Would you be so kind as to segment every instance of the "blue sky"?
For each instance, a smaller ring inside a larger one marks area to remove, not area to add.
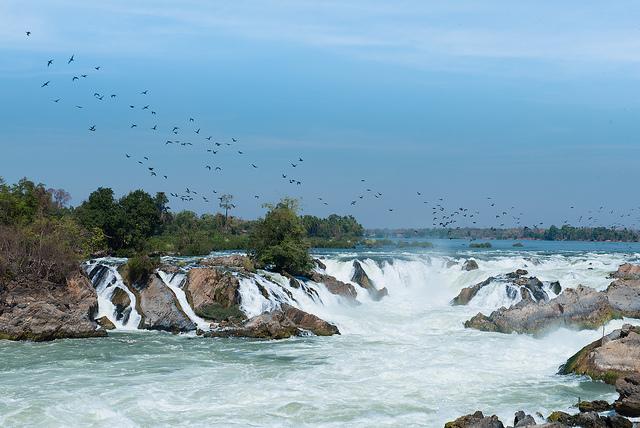
[[[640,4],[636,2],[546,1],[246,1],[42,1],[4,0],[0,5],[0,116],[2,120],[0,175],[11,183],[23,176],[71,191],[76,204],[98,186],[112,186],[119,195],[133,189],[184,193],[186,186],[208,196],[210,201],[171,202],[172,209],[216,210],[214,190],[235,194],[238,215],[255,218],[264,212],[260,204],[287,195],[301,198],[304,212],[353,214],[368,227],[431,226],[431,205],[441,197],[447,210],[462,207],[480,211],[479,225],[496,225],[495,210],[522,214],[522,223],[577,223],[579,216],[594,216],[593,222],[638,225],[637,195],[640,121]],[[204,137],[223,143],[239,140],[214,155],[205,151],[213,147]],[[191,142],[193,146],[164,145],[167,138]],[[281,178],[283,173],[304,183],[298,187]],[[148,165],[169,179],[149,176]],[[204,166],[222,166],[222,172],[209,172]],[[91,95],[95,92],[108,95],[101,102]],[[169,133],[174,126],[180,126],[179,135]],[[88,74],[74,83],[73,75]],[[588,211],[608,207],[594,215]],[[490,208],[487,196],[497,202]]]

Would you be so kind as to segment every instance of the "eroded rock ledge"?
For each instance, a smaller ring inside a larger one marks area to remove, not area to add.
[[[538,301],[524,300],[509,308],[501,308],[493,312],[489,316],[479,313],[464,324],[468,328],[473,328],[485,331],[508,333],[530,333],[537,334],[556,327],[563,327],[595,329],[612,319],[623,317],[640,318],[640,279],[617,279],[604,291],[598,291],[589,287],[579,286],[574,289],[566,289],[557,297],[548,301]],[[628,273],[624,273],[629,269],[624,264],[616,274],[629,278]]]
[[[105,336],[106,332],[102,329],[98,329],[98,324],[93,320],[97,310],[97,298],[96,293],[88,278],[79,271],[70,276],[64,283],[53,283],[36,279],[20,278],[6,282],[0,285],[0,339],[19,340],[47,341],[62,338],[81,338]]]

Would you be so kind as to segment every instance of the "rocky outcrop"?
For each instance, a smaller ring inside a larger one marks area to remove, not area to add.
[[[353,261],[354,272],[351,281],[357,284],[363,288],[367,290],[374,300],[379,300],[388,295],[388,291],[386,287],[379,290],[376,288],[372,281],[367,274],[358,260]]]
[[[462,267],[462,270],[466,271],[470,271],[479,269],[479,267],[477,263],[474,259],[467,259],[464,263]]]
[[[544,283],[535,277],[531,277],[527,278],[528,272],[522,268],[515,271],[502,275],[494,276],[490,277],[483,281],[472,286],[463,288],[458,295],[451,302],[452,305],[467,305],[477,294],[481,289],[493,283],[499,283],[504,285],[506,294],[515,297],[519,291],[523,299],[529,301],[549,301],[549,295],[545,289]],[[560,294],[561,288],[559,282],[549,283],[549,288],[556,294]]]
[[[197,327],[185,314],[177,301],[175,296],[171,290],[164,284],[159,276],[154,273],[149,278],[146,284],[135,286],[137,292],[139,304],[139,311],[142,316],[142,328],[153,330],[162,330],[176,333],[179,332],[194,331]]]
[[[610,277],[613,278],[627,280],[640,280],[640,265],[634,265],[629,263],[625,263],[619,267],[617,271],[610,274]]]
[[[470,415],[463,416],[451,422],[445,423],[445,428],[504,428],[504,426],[496,415],[490,416],[485,416],[481,411],[477,411]]]
[[[338,280],[332,276],[313,271],[314,272],[309,273],[309,279],[317,283],[321,283],[325,285],[329,292],[346,298],[350,300],[355,300],[357,296],[357,293],[354,286],[352,284],[348,284]]]
[[[615,409],[619,414],[630,417],[640,417],[640,374],[639,372],[629,375],[621,376],[616,382],[616,390],[620,395],[613,405]]]
[[[620,377],[640,372],[640,328],[625,324],[622,328],[616,330],[584,347],[569,359],[560,369],[559,374],[573,374],[587,375],[594,379],[598,379],[614,385]]]
[[[603,400],[596,400],[592,401],[579,401],[578,406],[579,411],[583,413],[588,412],[601,412],[608,411],[613,409],[613,405]]]
[[[255,266],[253,262],[249,257],[242,255],[231,255],[227,256],[222,256],[206,258],[200,261],[200,265],[208,267],[221,267],[227,270],[231,269],[235,269],[250,272],[255,272]]]
[[[614,318],[618,318],[622,315],[610,305],[606,295],[591,288],[579,286],[575,289],[567,289],[557,297],[548,301],[533,301],[524,299],[517,304],[508,308],[501,308],[493,312],[488,316],[479,313],[471,319],[465,322],[465,327],[486,331],[509,333],[515,332],[522,333],[540,333],[553,328],[560,327],[586,328],[593,329]]]
[[[186,286],[184,288],[188,300],[196,314],[201,317],[215,321],[234,320],[242,320],[246,318],[240,309],[239,281],[237,276],[234,276],[232,272],[226,270],[213,268],[194,268],[188,271]]]
[[[632,428],[633,426],[632,422],[625,418],[619,415],[610,415],[600,416],[596,411],[580,413],[573,415],[559,411],[555,411],[547,419],[549,422],[559,424],[555,426],[564,427],[600,428]]]
[[[336,326],[321,319],[316,316],[305,312],[286,304],[282,304],[280,309],[267,313],[262,314],[252,318],[239,325],[227,324],[222,324],[217,328],[209,332],[204,333],[204,336],[211,337],[242,337],[266,339],[282,339],[294,336],[305,336],[311,334],[319,336],[328,336],[336,334],[341,334]]]
[[[612,319],[624,317],[640,318],[640,280],[634,277],[637,266],[623,265],[613,275],[621,278],[611,283],[605,291],[597,291],[591,288],[580,286],[575,289],[567,289],[559,296],[549,301],[530,301],[526,299],[509,308],[501,308],[493,312],[488,316],[479,313],[465,323],[465,327],[474,328],[485,331],[531,333],[537,333],[552,328],[562,326],[593,329]]]
[[[44,341],[63,338],[81,338],[101,336],[106,335],[105,330],[99,328],[93,318],[97,311],[97,295],[88,278],[78,271],[69,277],[65,283],[58,284],[36,279],[22,278],[4,282],[0,288],[0,339]]]

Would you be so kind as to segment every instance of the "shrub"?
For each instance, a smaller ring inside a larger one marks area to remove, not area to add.
[[[137,255],[129,259],[126,266],[126,274],[128,279],[131,284],[141,284],[146,283],[151,274],[157,269],[160,264],[160,259],[157,257],[150,257],[145,254],[141,255]]]
[[[252,257],[259,267],[270,268],[280,272],[285,271],[294,275],[305,274],[312,266],[312,260],[308,252],[309,246],[305,239],[306,231],[297,212],[298,206],[297,201],[290,199],[284,199],[275,206],[268,206],[269,210],[263,219],[258,222],[251,236],[249,244]]]

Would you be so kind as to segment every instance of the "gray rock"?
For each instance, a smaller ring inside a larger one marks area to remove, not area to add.
[[[636,373],[619,378],[616,384],[616,389],[620,395],[614,404],[615,410],[621,415],[631,417],[640,417],[640,372],[636,372]]]
[[[156,330],[170,331],[175,333],[196,330],[196,326],[185,314],[177,301],[175,296],[171,290],[164,284],[155,272],[149,277],[148,281],[141,290],[138,284],[139,306],[139,311],[142,316],[142,328]]]
[[[478,411],[473,414],[460,417],[454,421],[445,423],[445,428],[504,428],[504,426],[497,416],[487,416],[485,417],[481,411]]]
[[[465,261],[462,267],[462,270],[467,271],[477,270],[479,267],[476,261],[472,259],[469,259]]]
[[[362,266],[358,260],[353,261],[354,272],[351,281],[359,285],[363,288],[367,290],[374,300],[379,300],[384,296],[388,295],[388,291],[385,287],[379,290],[375,286],[362,267]]]

